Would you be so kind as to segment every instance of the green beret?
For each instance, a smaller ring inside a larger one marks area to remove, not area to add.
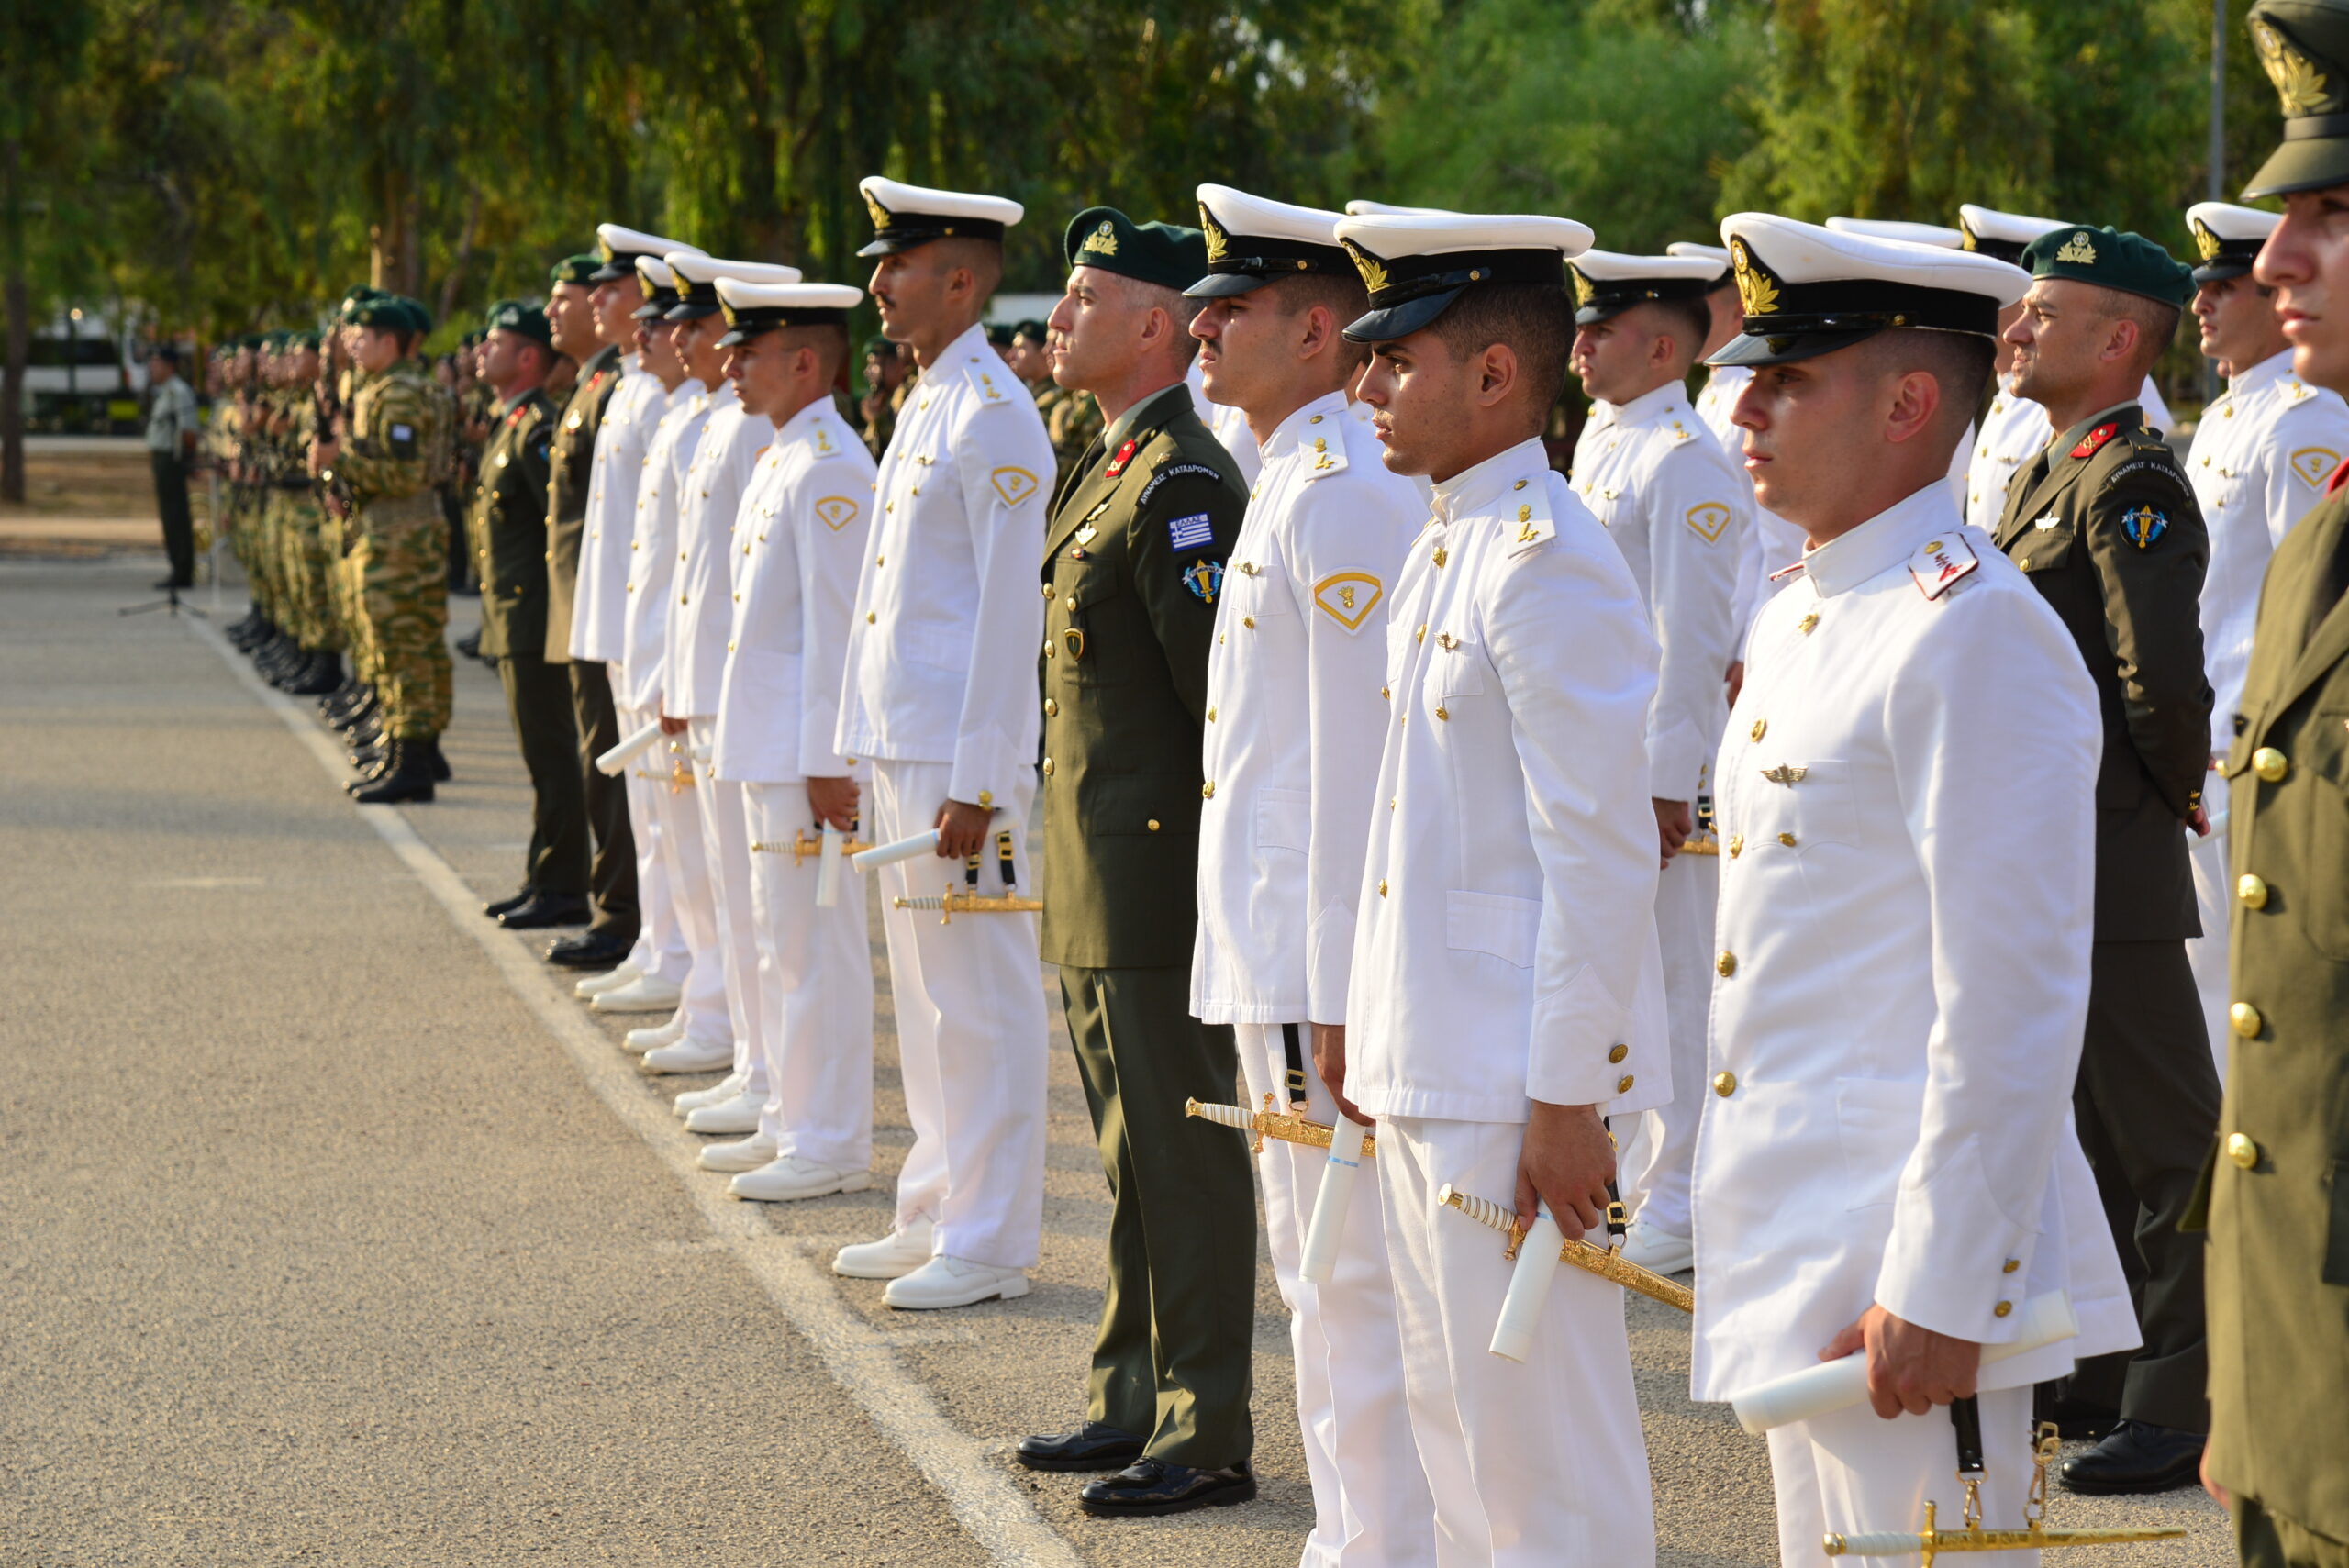
[[[1031,318],[1019,323],[1016,329],[1016,335],[1040,346],[1046,344],[1049,335],[1049,328],[1044,321]]]
[[[603,266],[603,260],[597,253],[589,252],[567,256],[554,264],[550,272],[550,283],[556,285],[568,284],[593,287],[593,274]]]
[[[482,335],[501,330],[528,338],[544,346],[551,347],[551,327],[542,308],[519,300],[508,299],[493,304],[486,313]]]
[[[985,328],[985,335],[989,344],[999,348],[1011,346],[1016,334],[1016,328],[1012,324],[1004,322],[989,322]]]
[[[1159,222],[1138,224],[1115,208],[1096,206],[1080,213],[1069,224],[1063,239],[1067,264],[1089,266],[1180,291],[1197,282],[1208,267],[1203,230]]]
[[[355,301],[346,307],[343,318],[347,324],[419,335],[430,330],[430,317],[418,303],[399,296],[379,294],[373,297]]]
[[[2042,235],[2025,247],[2021,262],[2035,277],[2071,278],[2183,307],[2192,300],[2196,290],[2190,269],[2172,257],[2163,246],[2136,233],[2119,231],[2110,227],[2065,226]]]
[[[2243,195],[2254,198],[2349,183],[2349,0],[2260,0],[2250,7],[2247,24],[2254,50],[2277,93],[2283,119],[2283,140],[2254,176]]]
[[[876,335],[866,341],[863,352],[863,358],[878,358],[885,361],[896,357],[897,353],[897,344],[885,337]]]

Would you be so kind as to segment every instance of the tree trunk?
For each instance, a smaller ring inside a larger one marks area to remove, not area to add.
[[[22,504],[26,492],[24,459],[24,403],[27,364],[29,350],[29,298],[25,269],[24,218],[20,189],[21,139],[12,135],[0,143],[0,268],[5,268],[5,284],[0,285],[6,315],[5,370],[0,370],[0,502]]]
[[[476,187],[469,193],[466,216],[447,278],[443,282],[440,295],[438,322],[448,322],[456,307],[457,297],[463,282],[474,248],[482,206],[482,195]]]

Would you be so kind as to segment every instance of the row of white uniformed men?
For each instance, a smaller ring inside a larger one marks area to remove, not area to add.
[[[1397,1157],[1381,1160],[1382,1185],[1431,1188],[1439,1179],[1506,1193],[1511,1181],[1528,1089],[1559,1095],[1565,1103],[1598,1103],[1618,1113],[1663,1102],[1671,1080],[1653,1008],[1653,951],[1644,922],[1624,920],[1654,895],[1646,739],[1653,676],[1619,683],[1612,702],[1599,706],[1536,702],[1539,693],[1523,688],[1522,670],[1588,672],[1654,647],[1645,637],[1644,595],[1624,569],[1625,552],[1601,537],[1567,488],[1547,473],[1538,443],[1525,439],[1438,485],[1431,550],[1414,550],[1396,589],[1397,605],[1419,610],[1422,617],[1437,608],[1482,631],[1480,642],[1445,635],[1431,644],[1444,657],[1427,652],[1430,640],[1398,636],[1389,640],[1388,686],[1398,693],[1396,725],[1383,738],[1385,772],[1379,792],[1412,776],[1418,810],[1397,823],[1442,821],[1468,825],[1481,840],[1473,855],[1430,872],[1429,885],[1477,881],[1522,885],[1519,894],[1481,895],[1499,905],[1522,905],[1528,912],[1521,942],[1512,947],[1506,973],[1479,963],[1449,978],[1488,994],[1451,998],[1502,1021],[1502,1027],[1477,1031],[1475,1048],[1463,1052],[1451,1029],[1413,1032],[1408,1019],[1458,1015],[1445,1011],[1446,989],[1457,989],[1419,955],[1440,956],[1452,945],[1440,940],[1382,951],[1380,921],[1389,883],[1415,888],[1420,880],[1408,871],[1415,854],[1427,852],[1404,835],[1375,844],[1362,886],[1379,876],[1378,904],[1368,903],[1358,943],[1380,961],[1369,969],[1377,995],[1357,998],[1355,1093],[1368,1110],[1386,1113],[1390,1148]],[[2076,1049],[2086,976],[2050,972],[2049,955],[2069,951],[2061,940],[2017,947],[2017,927],[1972,938],[1943,929],[1922,895],[1925,868],[1919,862],[1937,844],[1957,845],[1965,837],[1901,839],[1887,870],[1860,879],[1832,912],[1798,900],[1806,917],[1783,920],[1766,940],[1794,949],[1830,934],[1798,928],[1856,923],[1878,933],[1892,928],[1904,939],[1886,951],[1899,957],[1865,979],[1868,995],[1896,998],[1898,1025],[1879,1043],[1890,1053],[1876,1062],[1869,1080],[1898,1096],[1899,1106],[1861,1106],[1876,1154],[1890,1160],[1890,1173],[1862,1170],[1861,1185],[1871,1192],[1895,1175],[1920,1143],[1919,1118],[1937,1095],[1965,1115],[1943,1114],[1926,1130],[1921,1151],[1930,1152],[1938,1143],[1996,1141],[2002,1157],[1967,1162],[1971,1179],[1928,1184],[1930,1190],[1874,1213],[1876,1205],[1847,1212],[1843,1201],[1795,1204],[1815,1265],[1823,1247],[1839,1282],[1835,1289],[1814,1277],[1791,1303],[1782,1192],[1773,1198],[1779,1232],[1766,1225],[1742,1246],[1725,1246],[1721,1258],[1747,1257],[1742,1270],[1722,1269],[1712,1317],[1740,1331],[1725,1334],[1719,1356],[1699,1358],[1700,1393],[1726,1393],[1732,1380],[1746,1373],[1764,1373],[1808,1360],[1814,1340],[1804,1332],[1787,1333],[1785,1324],[1837,1317],[1850,1296],[1864,1305],[1870,1296],[1866,1284],[1894,1244],[1904,1242],[1898,1216],[1909,1220],[1905,1244],[1898,1245],[1898,1289],[1877,1288],[1920,1321],[1948,1323],[1977,1341],[1997,1339],[2002,1315],[1990,1310],[1990,1296],[2008,1305],[1999,1275],[2028,1263],[2027,1287],[2062,1282],[2073,1269],[2076,1302],[2089,1328],[2082,1350],[2110,1349],[2127,1342],[2125,1296],[2089,1287],[2112,1274],[2109,1239],[2097,1257],[2087,1238],[2085,1260],[2067,1260],[2057,1189],[2067,1184],[2077,1200],[2077,1151],[2060,1133],[2060,1106]],[[885,513],[879,539],[864,539],[868,509],[818,511],[818,503],[853,497],[855,487],[825,483],[826,464],[863,462],[819,404],[811,403],[769,439],[766,458],[752,465],[746,455],[727,465],[717,461],[747,439],[723,388],[707,386],[685,391],[687,417],[662,420],[629,448],[627,429],[651,420],[621,420],[611,432],[610,450],[599,442],[598,474],[625,473],[631,457],[651,488],[632,497],[641,504],[631,533],[631,554],[649,543],[663,555],[673,543],[689,572],[698,556],[707,564],[716,525],[728,518],[728,473],[763,464],[758,478],[747,480],[738,515],[749,538],[742,564],[733,561],[730,543],[717,553],[736,578],[744,606],[754,605],[759,545],[791,540],[800,545],[856,541],[875,547],[853,597],[846,598],[851,645],[840,682],[814,679],[803,656],[796,668],[799,691],[808,695],[796,711],[805,716],[843,693],[843,718],[830,733],[802,719],[795,732],[818,741],[802,767],[849,768],[849,748],[882,755],[874,762],[878,836],[920,820],[942,795],[965,799],[963,785],[993,777],[1013,782],[998,798],[1016,808],[1008,816],[1015,825],[1024,812],[1028,791],[1018,783],[1034,730],[1020,727],[976,745],[993,753],[992,764],[958,739],[923,750],[918,714],[893,726],[858,720],[861,705],[889,708],[891,673],[907,677],[910,706],[925,695],[919,657],[892,658],[894,627],[863,635],[855,610],[877,627],[879,611],[903,612],[907,596],[876,594],[873,578],[896,548],[917,542],[948,547],[943,569],[925,574],[926,603],[959,605],[967,651],[989,652],[993,661],[965,658],[954,676],[965,698],[984,680],[1008,692],[1032,725],[1032,673],[1027,651],[1034,646],[1033,628],[1019,636],[990,637],[978,625],[996,610],[1033,603],[1020,582],[1016,592],[988,592],[999,574],[1006,582],[1033,569],[1023,554],[1038,536],[1041,518],[1022,516],[1036,497],[1032,489],[1008,492],[983,477],[1003,471],[1002,456],[1032,456],[1042,473],[1041,433],[1030,419],[977,414],[992,406],[1024,406],[1024,401],[990,396],[992,383],[979,371],[985,348],[974,332],[937,356],[916,414],[942,409],[942,417],[908,418],[876,486]],[[1438,1529],[1453,1509],[1469,1508],[1473,1517],[1460,1522],[1501,1557],[1500,1540],[1550,1542],[1585,1531],[1604,1513],[1609,1519],[1589,1561],[1627,1562],[1653,1555],[1643,1488],[1575,1487],[1560,1496],[1554,1482],[1563,1473],[1589,1471],[1595,1446],[1616,1465],[1634,1465],[1639,1446],[1626,1367],[1622,1364],[1620,1308],[1609,1297],[1561,1293],[1560,1327],[1586,1354],[1579,1354],[1580,1371],[1562,1374],[1580,1387],[1578,1398],[1556,1397],[1565,1391],[1557,1375],[1531,1380],[1483,1376],[1481,1335],[1488,1328],[1497,1266],[1442,1244],[1437,1228],[1424,1228],[1425,1249],[1405,1248],[1387,1261],[1404,1292],[1405,1379],[1431,1355],[1442,1360],[1442,1350],[1428,1338],[1464,1351],[1453,1362],[1455,1385],[1440,1402],[1452,1417],[1447,1424],[1441,1413],[1431,1413],[1435,1424],[1447,1426],[1448,1441],[1415,1412],[1409,1423],[1421,1464],[1439,1472]],[[982,1261],[991,1251],[1016,1268],[1023,1229],[1015,1222],[987,1230],[987,1215],[1003,1211],[1002,1202],[968,1204],[951,1241],[943,1159],[923,1158],[919,1143],[934,1133],[951,1141],[954,1129],[939,1128],[941,1110],[967,1111],[975,1124],[1001,1105],[973,1106],[947,1089],[951,1076],[957,1088],[984,1087],[948,1058],[992,1046],[1015,1047],[997,1055],[1016,1060],[1026,1033],[1041,1057],[1041,1020],[936,1010],[907,1030],[907,982],[927,990],[933,1005],[944,990],[984,984],[963,952],[957,961],[963,973],[907,973],[907,959],[928,965],[932,959],[955,955],[918,942],[901,954],[892,929],[893,984],[898,984],[901,1035],[908,1051],[908,1096],[918,1141],[899,1194],[899,1223],[889,1240],[876,1245],[892,1272],[915,1253],[952,1261],[948,1247],[969,1248]],[[763,1169],[820,1164],[813,1122],[794,1116],[795,1049],[803,1040],[812,1042],[808,1053],[844,1068],[837,1084],[854,1084],[858,1106],[841,1105],[847,1134],[823,1150],[834,1163],[808,1184],[824,1191],[863,1182],[870,1086],[861,1081],[870,1056],[867,1023],[856,1021],[857,999],[870,993],[860,948],[838,947],[844,966],[855,972],[847,994],[826,1017],[836,1027],[834,1050],[812,1046],[821,1036],[796,1030],[790,1020],[767,1037],[769,1050],[745,1052],[738,1073],[713,1098],[718,1106],[738,1103],[743,1087],[757,1089],[763,1055],[770,1093],[763,1104],[777,1113],[764,1124],[779,1157]],[[2016,679],[1995,684],[2002,691],[2077,697],[2068,687],[2080,684],[2060,636],[2033,595],[2017,592],[1995,556],[1965,590],[1920,598],[1900,580],[1902,594],[1855,596],[1850,619],[1865,615],[1914,619],[1897,628],[1915,643],[1929,635],[1929,628],[1946,622],[1963,628],[1939,636],[1980,644],[1979,657],[2015,667]],[[1921,288],[1978,290],[2002,306],[2021,295],[2021,273],[1983,258],[1944,256],[1868,237],[1750,217],[1724,227],[1733,244],[1741,235],[1788,282],[1831,284],[1837,275],[1914,280]],[[723,812],[708,805],[725,793],[697,785],[692,798],[708,827],[707,843],[727,856],[751,884],[752,949],[763,945],[774,960],[768,989],[804,987],[821,966],[792,943],[812,909],[804,873],[795,887],[788,879],[785,857],[771,857],[752,873],[746,844],[757,834],[770,841],[796,833],[806,813],[786,798],[774,816],[751,817],[731,831],[733,853]],[[1898,577],[1911,555],[1911,537],[1939,543],[1956,522],[1945,491],[1920,492],[1852,534],[1841,551],[1820,550],[1806,580],[1783,591],[1781,598],[1823,598],[1887,576]],[[1352,219],[1342,235],[1391,265],[1417,253],[1453,253],[1484,244],[1522,250],[1531,235],[1536,247],[1563,258],[1587,242],[1580,228],[1559,219],[1478,219],[1441,215]],[[2071,701],[2069,712],[1968,712],[1950,716],[1968,743],[1939,749],[1932,759],[1892,755],[1889,760],[1909,769],[1962,771],[1969,759],[2000,757],[2001,777],[2011,783],[2004,725],[2042,733],[2037,747],[2025,747],[2025,762],[2061,772],[2092,766],[2093,740],[2079,756],[2081,734],[2094,735],[2085,701]],[[2024,937],[2051,938],[2085,924],[2079,846],[2089,841],[2085,824],[2058,824],[2050,845],[2019,836],[2014,852],[1987,857],[1991,871],[2013,870],[2018,881],[1996,893],[2003,907],[2014,884],[2042,888],[2032,919],[2024,922]],[[1830,1168],[1842,1169],[1836,1150],[1809,1148],[1823,1133],[1831,1143],[1837,1118],[1790,1115],[1786,1106],[1762,1117],[1750,1132],[1768,1123],[1768,1137],[1733,1139],[1747,1158],[1776,1158],[1771,1174],[1750,1188],[1757,1202],[1788,1180],[1821,1180]],[[2002,1090],[2014,1092],[2022,1110],[1994,1107],[1978,1084],[1937,1083],[1928,1040],[1936,1037],[1933,1017],[1943,1015],[1943,1034],[1962,1006],[1968,1016],[1961,1037],[1998,1040]],[[1464,722],[1451,724],[1445,733],[1495,752],[1492,768],[1415,770],[1404,741],[1404,714],[1453,705]],[[689,897],[693,852],[680,841],[697,838],[704,824],[671,795],[644,781],[648,807],[664,814],[658,835],[664,863],[671,868],[681,911]],[[1771,1062],[1769,1030],[1738,1044],[1748,1063],[1746,1104],[1772,1100],[1773,1078],[1815,1082],[1833,1063]],[[1815,728],[1859,722],[1862,715],[1887,711],[1882,703],[1852,702],[1850,693],[1822,690],[1790,711],[1812,716]],[[1920,674],[1902,656],[1833,673],[1847,682],[1863,680],[1877,693]],[[724,782],[723,681],[717,712],[688,720],[711,741],[711,769],[704,782]],[[1018,209],[996,199],[891,188],[900,204],[969,204],[980,212]],[[904,763],[935,770],[926,797],[891,801],[890,774],[908,772]],[[1414,1074],[1433,1066],[1440,1080],[1459,1079],[1468,1088],[1460,1106],[1448,1113],[1444,1093],[1413,1089]],[[1874,817],[1888,804],[1866,799],[1856,781],[1833,793],[1837,810]],[[790,652],[777,659],[841,645],[825,636],[810,606],[804,635],[789,638]],[[1846,753],[1896,753],[1898,737],[1872,734],[1848,736]],[[1765,1012],[1777,1015],[1774,1022],[1793,1028],[1809,1010],[1801,996],[1779,995]],[[1819,791],[1750,803],[1792,820]],[[1528,822],[1526,799],[1577,803],[1577,820],[1568,813]],[[1478,568],[1442,574],[1464,595],[1456,604],[1437,591],[1448,539],[1461,566]],[[1939,1451],[1927,1441],[1910,1442],[1904,1462],[1940,1471]],[[1442,800],[1468,781],[1483,781],[1496,796],[1494,802]],[[2043,1213],[2042,1235],[2059,1240],[2052,1249],[2031,1241],[2031,1228],[2005,1217]],[[1924,1241],[1956,1230],[1971,1236],[1946,1259]],[[1459,1111],[1471,1113],[1464,1128],[1475,1150],[1445,1150]],[[1749,788],[1722,792],[1724,823],[1748,804]],[[2057,1357],[2021,1362],[2005,1381],[2024,1384]],[[1834,964],[1781,966],[1786,980],[1838,972]],[[1741,910],[1734,882],[1720,929],[1734,935]],[[924,501],[920,481],[944,458],[950,483],[931,485]],[[1976,986],[1941,984],[1940,976],[1979,973],[1996,977]],[[1626,1028],[1625,1007],[1620,999],[1642,997],[1641,1028]],[[1449,917],[1463,893],[1446,894],[1429,912],[1438,921]],[[1708,1118],[1725,1118],[1733,1086],[1707,1103]],[[1440,1301],[1463,1312],[1414,1315],[1410,1304]],[[1536,1473],[1551,1484],[1534,1488],[1509,1488],[1507,1477]],[[1016,1186],[1028,1162],[1019,1158],[995,1168]],[[1815,1513],[1837,1494],[1823,1478],[1807,1511]],[[1520,636],[1541,653],[1520,662],[1507,645]],[[739,1039],[749,1031],[752,1011],[742,1006],[730,1019]],[[1966,878],[1987,902],[1998,887],[1978,873]],[[1609,858],[1603,875],[1592,862],[1590,844],[1605,844]],[[1445,1064],[1429,1063],[1425,1054],[1438,1040],[1447,1041]],[[1774,703],[1801,695],[1783,678],[1773,695]],[[1994,1252],[2009,1254],[1986,1273],[1970,1265]],[[1591,611],[1587,616],[1555,613],[1580,597]],[[1033,992],[1020,983],[992,993],[996,999]],[[646,695],[640,671],[618,689]],[[1602,788],[1578,788],[1594,770],[1607,773]],[[1836,1462],[1865,1468],[1865,1454],[1843,1452]],[[837,919],[861,925],[851,896]],[[1001,1137],[1007,1124],[998,1116],[994,1141],[1019,1145],[1029,1140]],[[747,811],[763,792],[755,784],[742,784]],[[1026,1073],[1001,1073],[1024,1098]],[[707,902],[718,901],[702,852]],[[1359,1361],[1334,1362],[1350,1376],[1363,1369]],[[1464,722],[1480,709],[1503,722]],[[1490,1125],[1475,1117],[1495,1106],[1500,1119]],[[1462,1462],[1448,1470],[1436,1461],[1439,1451]],[[1718,968],[1726,981],[1737,971],[1726,957]],[[674,395],[639,387],[640,400]],[[985,548],[996,541],[1019,541],[1020,550]],[[751,289],[729,285],[733,297],[751,298]],[[2066,1180],[2053,1185],[2047,1181],[2052,1163]],[[1620,744],[1591,746],[1602,730]],[[2051,796],[2087,799],[2084,787]],[[1944,792],[1953,803],[1968,797],[1963,788]],[[1794,671],[1805,679],[1824,680],[1828,673]],[[969,1031],[960,1042],[940,1038],[952,1030]],[[680,608],[691,610],[692,591],[680,593]],[[1521,603],[1510,603],[1512,588],[1529,589]],[[1816,613],[1807,617],[1801,635],[1819,626]],[[1032,1095],[1033,1116],[1041,1120],[1041,1092]],[[1393,902],[1406,909],[1418,901],[1399,895]],[[962,711],[951,699],[942,712],[948,718]],[[1750,920],[1759,912],[1755,899],[1742,912]],[[1986,336],[1996,328],[1992,314],[1980,324]],[[1544,778],[1543,769],[1561,769],[1567,777]],[[1396,626],[1411,624],[1408,611],[1398,611]],[[1023,1231],[1032,1262],[1032,1224]],[[1765,874],[1761,862],[1738,874]],[[840,574],[829,599],[838,608]],[[1979,605],[1982,608],[1952,614],[1957,605]],[[1764,630],[1787,617],[1765,616]],[[786,468],[799,482],[795,487],[783,482]],[[1587,1431],[1574,1431],[1576,1408]],[[1544,749],[1553,740],[1573,742],[1556,750]],[[1759,1144],[1782,1143],[1775,1157]],[[670,1034],[690,1029],[682,1017]],[[794,560],[804,579],[811,564]],[[728,933],[744,922],[720,922]],[[1776,628],[1778,642],[1787,641],[1786,628]]]

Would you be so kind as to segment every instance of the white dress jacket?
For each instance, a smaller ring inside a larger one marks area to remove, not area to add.
[[[730,383],[712,394],[702,429],[680,486],[674,604],[670,606],[664,638],[663,710],[671,717],[715,717],[724,672],[726,635],[731,623],[736,517],[751,472],[774,434],[771,420],[748,415]]]
[[[2125,1283],[2068,1115],[2087,1004],[2094,853],[2094,785],[2101,746],[2094,687],[2064,626],[2016,567],[1962,524],[1947,484],[1939,481],[1818,550],[1761,610],[1750,642],[1748,675],[1719,751],[1715,800],[1722,858],[1707,1095],[1695,1162],[1696,1397],[1720,1400],[1804,1365],[1872,1303],[1935,1331],[1986,1344],[2013,1338],[2025,1300],[2050,1289],[2071,1292],[2082,1338],[1984,1369],[1984,1387],[2012,1387],[2067,1371],[2075,1358],[2138,1342]]]
[[[924,371],[901,415],[877,473],[872,549],[863,561],[852,624],[837,751],[851,757],[950,763],[949,798],[975,805],[1012,800],[1014,775],[1034,770],[1041,720],[1036,673],[1044,617],[1036,584],[1055,459],[1033,401],[974,325]]]
[[[1387,612],[1406,550],[1428,515],[1425,502],[1410,481],[1386,472],[1374,431],[1352,414],[1342,390],[1304,405],[1273,432],[1225,573],[1209,659],[1202,775],[1216,786],[1202,810],[1191,1009],[1208,1023],[1344,1023],[1358,899],[1387,708],[1378,693],[1386,670]]]
[[[871,527],[873,462],[860,439],[841,420],[827,396],[798,411],[774,433],[744,492],[735,525],[734,604],[728,631],[713,763],[719,779],[746,783],[782,783],[855,773],[834,747],[852,606]]]
[[[1434,487],[1433,517],[1408,551],[1388,619],[1385,734],[1362,894],[1349,1003],[1349,1092],[1372,1115],[1521,1123],[1532,1099],[1627,1114],[1672,1099],[1653,903],[1660,865],[1644,741],[1658,660],[1638,587],[1615,544],[1547,462],[1540,442],[1525,441]]]
[[[701,382],[688,378],[668,395],[648,446],[638,490],[628,584],[629,619],[621,665],[629,689],[625,699],[630,706],[659,712],[662,701],[668,612],[674,604],[680,503],[686,473],[705,425],[710,393]]]
[[[621,662],[625,651],[629,569],[636,499],[647,449],[668,396],[658,378],[640,369],[637,355],[622,356],[622,379],[606,406],[595,444],[575,589],[570,656],[574,660],[608,663]]]

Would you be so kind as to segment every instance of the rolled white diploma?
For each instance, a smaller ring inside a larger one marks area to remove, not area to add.
[[[1339,1113],[1333,1125],[1331,1144],[1306,1236],[1299,1268],[1300,1277],[1310,1283],[1327,1283],[1332,1276],[1355,1184],[1366,1157],[1364,1145],[1371,1130]]]
[[[841,870],[843,833],[827,825],[822,830],[815,904],[820,907],[832,907],[838,905]]]
[[[860,872],[868,873],[887,865],[936,852],[940,838],[939,831],[934,828],[891,843],[878,846],[861,851],[851,857],[851,863]]]
[[[1744,1430],[1755,1436],[1791,1422],[1812,1418],[1859,1405],[1868,1397],[1866,1358],[1863,1351],[1839,1360],[1799,1370],[1731,1397],[1732,1408]],[[1983,1345],[1981,1361],[1987,1365],[2076,1336],[2079,1325],[2065,1293],[2057,1291],[2029,1298],[2021,1308],[2022,1321],[2014,1340]]]
[[[1489,1347],[1491,1354],[1520,1362],[1528,1360],[1564,1245],[1563,1232],[1545,1207],[1540,1207],[1534,1222],[1520,1243],[1511,1276]]]
[[[626,737],[615,746],[595,759],[595,764],[598,771],[607,776],[618,776],[631,761],[651,748],[662,736],[662,726],[655,720]]]

